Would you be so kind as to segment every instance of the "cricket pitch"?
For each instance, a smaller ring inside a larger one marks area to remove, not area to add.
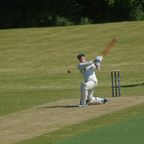
[[[109,98],[110,101],[108,103],[99,105],[93,105],[82,108],[77,107],[76,104],[78,104],[79,100],[78,99],[74,99],[64,100],[53,102],[42,105],[37,106],[30,109],[27,109],[23,111],[14,113],[0,117],[0,143],[3,144],[14,144],[18,142],[38,136],[42,134],[48,133],[74,124],[96,117],[102,116],[102,115],[110,113],[133,106],[143,103],[144,103],[144,97],[142,96],[137,96],[135,97],[127,97],[113,98]]]

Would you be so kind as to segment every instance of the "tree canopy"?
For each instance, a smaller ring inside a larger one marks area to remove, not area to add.
[[[25,27],[41,27],[46,26],[69,25],[80,24],[93,23],[99,23],[106,22],[121,21],[140,20],[144,20],[144,1],[142,0],[1,0],[0,3],[0,28],[4,28]]]

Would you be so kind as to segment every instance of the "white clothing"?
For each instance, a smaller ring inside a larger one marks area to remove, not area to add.
[[[79,70],[83,76],[84,80],[85,81],[81,83],[80,89],[81,93],[80,100],[80,105],[78,106],[82,107],[87,105],[86,104],[90,105],[93,104],[99,104],[106,103],[107,101],[107,99],[103,98],[94,97],[93,94],[93,90],[98,84],[98,83],[95,71],[98,70],[100,70],[100,64],[102,61],[103,57],[102,56],[98,56],[97,55],[96,60],[87,62],[79,63],[77,67],[78,67]]]
[[[84,79],[84,82],[92,81],[97,83],[97,80],[95,72],[96,68],[95,63],[94,65],[93,61],[89,61],[91,62],[87,62],[78,64],[78,68],[79,70],[82,74]]]
[[[86,104],[86,100],[90,101],[94,99],[93,94],[93,90],[97,85],[97,83],[92,81],[87,81],[89,82],[84,83],[86,82],[82,82],[81,85],[80,89],[81,91],[80,104],[85,105]]]
[[[78,64],[78,68],[81,73],[82,73],[84,80],[85,81],[81,83],[81,87],[80,88],[81,92],[80,103],[81,105],[85,105],[86,104],[86,100],[87,100],[91,101],[94,97],[93,96],[93,90],[97,85],[98,83],[95,71],[96,69],[96,67],[94,63],[92,62],[94,61],[88,61],[90,62],[80,63]]]

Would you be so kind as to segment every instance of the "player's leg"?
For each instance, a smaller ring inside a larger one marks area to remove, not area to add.
[[[88,99],[87,102],[88,105],[98,104],[102,104],[107,102],[108,100],[106,98],[94,97],[94,96],[90,98],[92,99]]]
[[[80,106],[83,105],[81,106],[85,106],[88,94],[87,86],[86,83],[82,82],[80,88],[81,95],[80,96]]]
[[[95,100],[95,97],[93,95],[94,91],[93,90],[98,84],[98,82],[92,82],[94,81],[90,82],[89,83],[89,87],[88,94],[87,101],[91,101]]]
[[[95,86],[91,83],[89,83],[92,89],[89,89],[88,91],[87,104],[100,104],[108,102],[107,101],[107,99],[98,97],[94,97],[93,94],[93,88],[97,86],[97,83]],[[93,86],[93,87],[92,88],[92,86]],[[90,87],[89,86],[89,88],[90,88]]]
[[[81,91],[80,104],[81,105],[85,105],[86,104],[86,100],[92,96],[93,94],[93,88],[96,87],[96,83],[92,81],[91,81],[84,83],[83,81],[81,84],[81,89],[80,87]]]

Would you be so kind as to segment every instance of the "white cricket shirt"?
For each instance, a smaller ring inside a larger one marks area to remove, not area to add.
[[[94,61],[88,61],[90,62],[80,63],[79,63],[77,67],[78,67],[79,70],[82,74],[85,82],[92,81],[97,82],[96,72],[95,74],[96,67],[94,63],[92,62]]]

